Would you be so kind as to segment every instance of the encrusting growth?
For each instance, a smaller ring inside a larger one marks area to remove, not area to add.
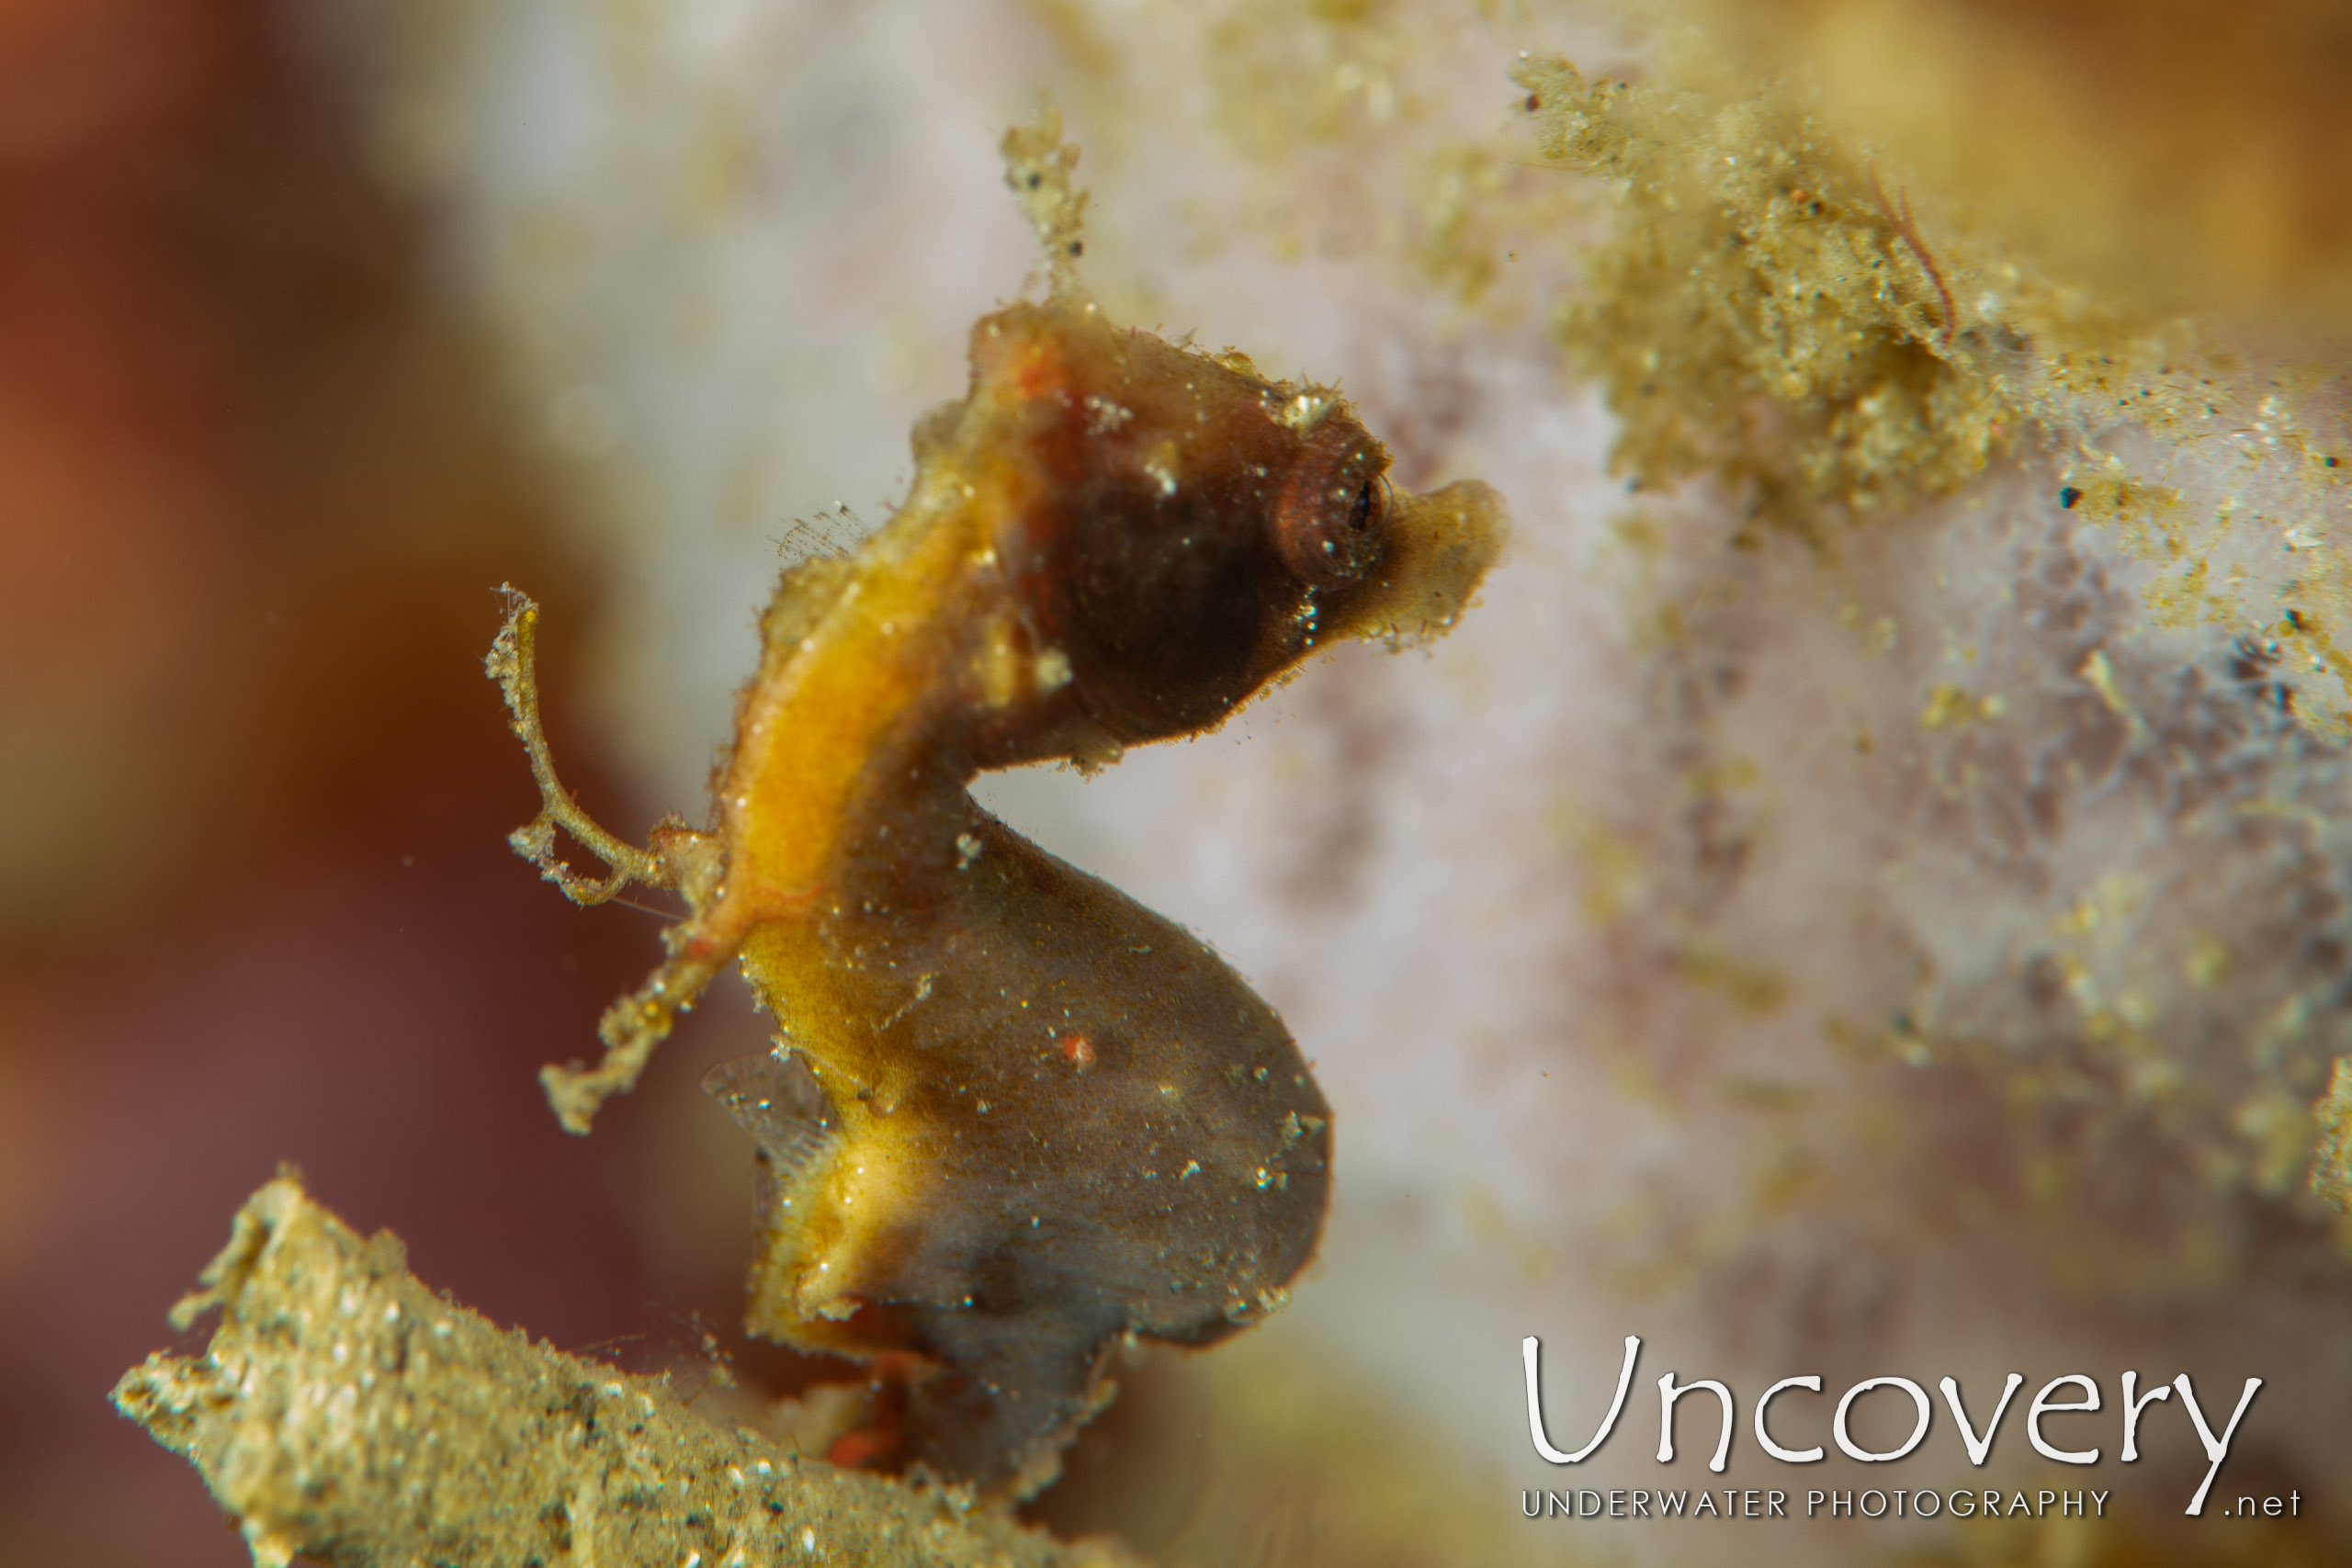
[[[514,844],[576,900],[598,902],[632,879],[679,890],[689,907],[653,976],[603,1020],[604,1062],[544,1075],[564,1125],[582,1132],[604,1097],[629,1088],[677,1013],[733,958],[778,1020],[777,1052],[722,1067],[707,1085],[760,1142],[763,1235],[750,1280],[752,1330],[807,1348],[913,1363],[903,1428],[867,1444],[992,1495],[1025,1495],[1052,1477],[1066,1439],[1109,1396],[1104,1364],[1128,1337],[1204,1346],[1271,1310],[1314,1250],[1326,1204],[1330,1113],[1275,1012],[1194,937],[1007,830],[967,793],[978,772],[1055,759],[1095,766],[1130,745],[1202,733],[1335,638],[1414,639],[1449,628],[1495,555],[1501,503],[1475,481],[1417,498],[1390,490],[1386,454],[1332,389],[1266,381],[1240,354],[1203,355],[1105,321],[1074,279],[1082,203],[1052,119],[1005,139],[1009,178],[1048,251],[1049,297],[989,315],[973,329],[969,396],[927,415],[912,434],[917,471],[905,506],[853,557],[810,558],[786,572],[763,619],[761,667],[741,695],[709,834],[666,820],[640,852],[589,823],[558,784],[537,722],[530,653],[536,607],[519,596],[489,665],[505,691],[547,805]],[[605,859],[609,875],[582,878],[554,858],[559,828]]]
[[[683,1396],[663,1378],[639,1378],[498,1327],[410,1275],[396,1235],[360,1236],[309,1196],[290,1170],[258,1190],[237,1213],[232,1236],[171,1317],[183,1332],[209,1312],[219,1319],[201,1355],[153,1354],[118,1382],[113,1403],[164,1447],[188,1460],[239,1524],[256,1568],[285,1568],[297,1560],[334,1568],[413,1568],[422,1562],[479,1568],[546,1568],[551,1564],[858,1563],[872,1568],[1135,1568],[1135,1560],[1101,1540],[1063,1546],[993,1510],[969,1509],[962,1499],[835,1468]]]

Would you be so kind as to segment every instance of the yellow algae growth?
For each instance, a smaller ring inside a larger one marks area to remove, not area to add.
[[[2016,432],[2020,410],[1991,361],[2005,346],[1954,296],[1977,277],[1921,241],[1906,203],[1783,92],[1723,98],[1703,90],[1587,78],[1565,61],[1527,59],[1514,71],[1548,158],[1599,177],[1619,210],[1617,227],[1585,257],[1585,286],[1561,305],[1556,326],[1576,364],[1599,378],[1624,427],[1614,462],[1648,486],[1711,474],[1780,521],[1804,526],[1825,502],[1860,511],[1932,496],[1973,475]]]
[[[1955,491],[2005,452],[2051,467],[2053,494],[2153,568],[2144,597],[2158,625],[2219,625],[2278,648],[2306,674],[2305,714],[2340,732],[2352,705],[2352,660],[2343,650],[2352,602],[2335,528],[2346,504],[2343,440],[2322,372],[2288,359],[2251,364],[2199,321],[2165,312],[2145,289],[2068,275],[1978,221],[1973,189],[1926,186],[1827,113],[1817,91],[1736,74],[1688,35],[1677,35],[1654,79],[1589,78],[1565,60],[1525,58],[1514,71],[1547,159],[1600,180],[1617,221],[1583,256],[1584,284],[1559,304],[1555,325],[1573,364],[1598,378],[1622,424],[1613,466],[1646,489],[1706,477],[1761,520],[1820,541],[1833,522],[1892,515]]]

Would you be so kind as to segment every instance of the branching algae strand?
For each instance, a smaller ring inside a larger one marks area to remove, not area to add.
[[[1272,1309],[1314,1249],[1326,1207],[1330,1112],[1280,1018],[1206,947],[1174,924],[1020,839],[975,804],[967,787],[979,771],[1060,758],[1092,766],[1130,745],[1203,733],[1334,638],[1415,639],[1450,627],[1495,554],[1500,500],[1476,481],[1414,498],[1387,486],[1387,456],[1332,389],[1266,381],[1240,355],[1206,355],[1106,321],[1073,279],[1079,200],[1051,124],[1006,139],[1012,183],[1049,249],[1050,295],[985,317],[972,332],[970,394],[918,423],[908,502],[852,558],[814,558],[787,570],[763,619],[762,664],[742,695],[708,833],[667,819],[639,851],[588,822],[557,782],[537,725],[531,653],[537,607],[520,597],[492,656],[547,803],[514,843],[578,901],[599,902],[633,879],[680,891],[690,908],[652,978],[603,1020],[604,1062],[543,1075],[563,1124],[582,1132],[604,1097],[628,1089],[676,1015],[731,958],[778,1020],[777,1052],[719,1068],[708,1086],[760,1141],[763,1233],[751,1274],[750,1327],[798,1347],[861,1357],[911,1353],[903,1446],[908,1461],[993,1495],[1026,1494],[1052,1476],[1065,1440],[1108,1396],[1104,1363],[1127,1336],[1204,1346]],[[554,856],[559,829],[605,860],[607,877],[577,876]]]

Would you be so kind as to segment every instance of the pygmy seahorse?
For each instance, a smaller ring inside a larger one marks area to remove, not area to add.
[[[596,902],[633,879],[681,891],[692,912],[665,934],[669,959],[603,1020],[604,1062],[542,1075],[565,1127],[582,1133],[604,1096],[628,1089],[675,1016],[731,958],[777,1020],[777,1053],[720,1068],[709,1086],[760,1141],[763,1234],[751,1276],[751,1329],[801,1348],[864,1358],[912,1353],[902,1440],[912,1463],[993,1495],[1027,1494],[1051,1478],[1067,1438],[1108,1398],[1105,1363],[1128,1337],[1204,1346],[1273,1308],[1314,1249],[1327,1202],[1330,1112],[1281,1019],[1209,949],[1176,925],[1010,832],[967,793],[978,772],[1058,758],[1095,766],[1130,745],[1204,732],[1334,638],[1415,639],[1450,627],[1496,552],[1500,501],[1475,481],[1416,498],[1390,489],[1387,456],[1333,389],[1266,380],[1239,354],[1206,355],[1107,321],[1062,269],[1048,298],[990,313],[972,332],[969,394],[917,424],[914,477],[904,506],[850,558],[808,559],[786,571],[763,618],[762,663],[742,694],[707,833],[667,818],[639,851],[589,822],[557,782],[538,725],[531,655],[537,608],[518,595],[492,654],[546,804],[514,844],[576,899]],[[582,877],[554,855],[559,828],[606,861],[609,876]]]

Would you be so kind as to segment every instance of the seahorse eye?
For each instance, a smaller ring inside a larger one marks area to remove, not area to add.
[[[1388,509],[1385,452],[1351,420],[1333,417],[1311,437],[1279,502],[1275,519],[1276,545],[1289,571],[1310,589],[1330,588],[1354,580],[1378,558]]]

